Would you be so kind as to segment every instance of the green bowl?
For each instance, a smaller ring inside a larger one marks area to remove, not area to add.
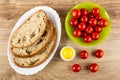
[[[68,13],[65,20],[65,26],[66,32],[70,39],[74,42],[80,45],[85,46],[94,46],[101,43],[102,42],[106,39],[110,32],[111,26],[111,21],[109,16],[107,12],[104,8],[97,4],[89,2],[83,2],[85,3],[81,3],[73,7]],[[71,13],[73,9],[77,8],[78,9],[85,8],[90,12],[91,11],[93,7],[98,7],[100,9],[100,13],[103,19],[104,18],[108,20],[108,26],[102,29],[102,33],[101,31],[99,40],[91,40],[93,41],[89,43],[85,43],[83,40],[83,38],[77,38],[73,36],[73,30],[74,28],[70,26],[70,21],[72,18],[72,17]]]

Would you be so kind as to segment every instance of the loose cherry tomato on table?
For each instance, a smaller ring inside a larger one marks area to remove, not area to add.
[[[92,9],[92,13],[95,15],[99,14],[100,12],[99,8],[95,7]]]
[[[81,70],[81,66],[79,64],[75,64],[72,66],[72,70],[75,72],[79,72]]]
[[[81,15],[81,11],[79,9],[76,9],[72,10],[72,16],[75,18],[79,18]]]
[[[100,22],[100,26],[102,27],[106,27],[108,25],[108,21],[105,19],[101,19]]]
[[[98,58],[102,58],[104,54],[103,50],[99,49],[95,51],[94,55]]]
[[[84,39],[85,44],[86,43],[90,43],[92,40],[91,36],[85,36]]]
[[[94,30],[95,29],[94,31],[100,33],[102,30],[103,29],[99,26],[95,26]]]
[[[100,36],[98,32],[94,32],[93,34],[92,32],[92,39],[94,40],[98,40]]]
[[[97,63],[93,63],[89,66],[89,70],[92,72],[97,72],[99,68]]]
[[[82,31],[85,30],[86,26],[86,24],[82,22],[78,24],[79,31],[80,30]]]
[[[86,16],[82,16],[80,19],[81,22],[87,23],[88,19],[88,17]]]
[[[95,18],[91,18],[89,21],[89,25],[93,27],[97,25],[98,22],[97,21]]]
[[[82,8],[81,11],[81,15],[83,16],[87,16],[88,14],[88,10],[84,8]]]
[[[78,20],[74,18],[73,17],[70,21],[70,25],[73,27],[77,26],[78,22]]]
[[[73,32],[73,35],[76,37],[80,37],[81,35],[81,31],[77,29],[76,28]]]
[[[87,34],[89,34],[93,33],[93,28],[90,26],[88,26],[85,31],[86,31]]]
[[[83,59],[87,59],[88,55],[88,52],[86,50],[82,50],[80,53],[80,57]]]

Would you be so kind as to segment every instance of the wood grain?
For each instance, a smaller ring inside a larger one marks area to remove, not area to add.
[[[120,69],[120,25],[120,0],[0,0],[0,80],[120,80],[120,73],[119,75]],[[62,35],[60,44],[58,49],[54,57],[50,63],[48,64],[46,68],[36,74],[31,76],[27,76],[16,73],[10,66],[7,59],[7,44],[10,33],[13,27],[17,21],[20,17],[22,15],[28,10],[36,6],[40,6],[43,5],[49,6],[55,9],[59,14],[61,19],[62,25]],[[96,46],[90,47],[86,47],[80,46],[71,41],[68,37],[65,31],[65,25],[64,27],[65,17],[66,15],[70,8],[71,8],[75,5],[85,1],[94,2],[99,4],[105,8],[108,12],[111,18],[112,26],[112,28],[110,34],[106,40],[102,43]],[[59,53],[61,48],[67,45],[74,47],[77,53],[78,54],[80,50],[85,49],[87,49],[90,54],[89,53],[89,58],[86,60],[79,59],[79,57],[77,57],[73,60],[69,62],[65,62],[60,59]],[[92,73],[87,70],[87,68],[91,62],[92,64],[93,62],[97,62],[99,64],[100,68],[98,72],[96,73]],[[102,59],[98,59],[93,56],[92,55],[93,51],[98,48],[100,48],[104,50],[105,51],[105,55]],[[75,64],[73,63],[78,63],[82,66],[82,70],[78,73],[73,73],[71,69],[72,64]]]

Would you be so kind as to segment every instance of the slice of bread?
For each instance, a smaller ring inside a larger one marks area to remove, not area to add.
[[[48,21],[48,25],[45,31],[39,40],[34,44],[30,46],[23,48],[11,48],[11,50],[14,56],[19,57],[30,57],[36,54],[42,50],[44,47],[45,49],[45,46],[49,43],[51,38],[53,34],[53,27],[54,29],[53,24],[51,21]]]
[[[33,44],[41,37],[45,30],[47,26],[47,22],[48,22],[46,14],[43,10],[40,10],[36,12],[27,20],[26,21],[23,25],[20,26],[20,29],[19,27],[13,35],[11,39],[11,45],[12,47],[16,47],[19,48],[17,47],[21,48],[29,46]]]
[[[57,34],[55,30],[54,29],[54,34],[49,43],[46,47],[47,48],[45,48],[38,54],[34,56],[28,58],[24,58],[14,57],[14,60],[15,64],[21,67],[28,68],[29,67],[33,67],[38,65],[45,61],[49,56],[55,45],[57,37]]]

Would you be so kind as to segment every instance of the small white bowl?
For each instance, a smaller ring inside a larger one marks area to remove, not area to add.
[[[61,56],[62,60],[66,61],[70,61],[74,59],[76,55],[75,50],[75,49],[69,46],[65,46],[61,49],[60,54],[60,58]],[[71,48],[73,50],[74,54],[72,58],[68,59],[67,59],[62,56],[62,52],[64,48]]]
[[[8,43],[8,47],[7,51],[8,59],[10,66],[17,72],[21,74],[30,75],[32,75],[40,71],[44,68],[46,67],[46,66],[50,61],[53,57],[58,47],[60,41],[61,35],[61,23],[60,18],[57,12],[53,9],[49,7],[45,6],[39,6],[37,7],[36,7],[28,11],[22,16],[20,18],[17,22],[12,30],[12,31],[10,35]],[[35,67],[29,68],[22,68],[18,66],[16,66],[13,59],[14,59],[14,56],[11,51],[10,46],[10,40],[12,35],[20,26],[21,25],[34,13],[39,10],[44,10],[46,12],[47,16],[50,20],[52,20],[53,23],[56,29],[57,33],[57,41],[55,46],[52,52],[51,53],[51,54],[48,58],[48,59],[43,62],[43,63]]]

